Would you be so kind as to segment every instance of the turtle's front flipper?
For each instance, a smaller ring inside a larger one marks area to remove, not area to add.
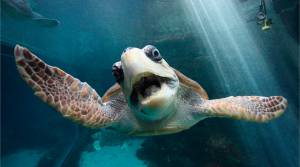
[[[197,110],[198,110],[206,116],[211,117],[225,117],[244,120],[250,121],[261,122],[265,122],[277,117],[281,115],[287,107],[287,100],[280,96],[265,97],[255,96],[239,96],[237,97],[229,97],[221,99],[212,100],[208,100],[197,106],[196,105]]]
[[[114,105],[110,102],[102,103],[101,98],[94,89],[87,84],[82,82],[58,68],[54,67],[48,65],[32,53],[27,49],[17,45],[14,51],[17,68],[22,77],[35,92],[35,94],[45,102],[53,107],[65,117],[88,127],[98,128],[111,125],[120,119],[122,108],[124,104],[119,103]]]

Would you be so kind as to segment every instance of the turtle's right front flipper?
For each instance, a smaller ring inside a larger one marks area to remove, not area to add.
[[[200,104],[195,106],[196,110],[202,115],[206,117],[226,117],[230,118],[250,121],[259,122],[266,122],[278,117],[282,114],[287,107],[287,100],[280,96],[265,97],[259,96],[238,96],[236,97],[230,97],[219,99],[207,100]]]
[[[107,126],[111,125],[120,119],[122,104],[120,103],[112,105],[110,102],[102,103],[101,98],[94,89],[84,82],[84,83],[56,67],[49,66],[27,49],[16,45],[14,52],[17,68],[22,77],[35,92],[36,95],[46,103],[52,106],[65,117],[71,120],[79,123],[85,126],[95,128]]]

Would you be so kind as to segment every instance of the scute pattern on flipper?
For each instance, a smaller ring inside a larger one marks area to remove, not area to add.
[[[63,116],[88,127],[96,128],[106,126],[117,120],[119,117],[118,111],[114,110],[112,106],[108,105],[102,103],[101,98],[94,89],[93,89],[86,83],[81,81],[66,73],[62,70],[56,67],[49,66],[27,49],[17,45],[15,48],[15,59],[18,70],[22,77],[35,92],[35,94],[45,102],[52,106],[63,115]]]
[[[281,115],[287,107],[287,100],[280,96],[263,97],[257,96],[238,96],[236,97],[229,97],[221,99],[209,100],[202,104],[203,105],[196,106],[201,112],[205,113],[210,116],[226,117],[251,121],[260,122],[265,122],[275,118]]]

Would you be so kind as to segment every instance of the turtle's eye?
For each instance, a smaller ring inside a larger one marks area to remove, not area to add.
[[[144,51],[147,56],[148,57],[152,60],[156,62],[160,62],[162,59],[162,57],[159,51],[158,50],[158,49],[151,45],[148,45],[143,48]]]

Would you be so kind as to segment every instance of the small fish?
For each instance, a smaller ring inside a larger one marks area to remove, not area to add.
[[[56,26],[61,23],[56,19],[50,19],[45,17],[38,13],[33,11],[28,1],[26,0],[0,0],[3,2],[15,10],[15,11],[40,23],[43,25],[48,26]]]

